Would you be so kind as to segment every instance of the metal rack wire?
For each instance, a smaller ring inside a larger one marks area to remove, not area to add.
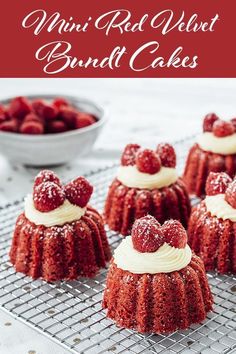
[[[214,311],[210,314],[205,322],[199,325],[194,325],[186,331],[180,331],[167,335],[142,335],[129,330],[118,328],[113,322],[106,318],[105,313],[101,307],[101,302],[107,270],[102,270],[95,279],[82,279],[77,281],[48,283],[41,280],[33,280],[15,271],[9,262],[8,254],[15,220],[23,207],[23,201],[18,201],[13,204],[0,209],[0,304],[2,308],[27,324],[38,330],[65,347],[73,353],[153,353],[202,353],[206,354],[217,353],[236,353],[235,329],[236,325],[235,319],[236,311],[236,277],[226,275],[208,274],[209,280],[215,300]],[[107,188],[116,171],[116,167],[110,167],[87,176],[96,187],[92,202],[95,207],[102,210]],[[192,140],[186,140],[175,145],[180,157],[180,167],[184,157],[183,152],[187,149]],[[107,230],[109,241],[112,248],[117,247],[121,236]]]

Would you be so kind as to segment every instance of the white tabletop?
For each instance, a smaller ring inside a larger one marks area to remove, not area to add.
[[[147,146],[155,146],[158,141],[173,141],[201,130],[201,118],[207,113],[213,111],[223,118],[227,119],[236,116],[235,98],[236,94],[236,79],[231,79],[0,79],[0,99],[10,96],[37,93],[52,93],[76,95],[93,99],[108,109],[109,113],[109,120],[90,155],[82,159],[54,169],[62,178],[67,178],[81,174],[92,169],[112,163],[118,157],[123,146],[128,142],[137,142]],[[0,310],[0,354],[63,354],[68,352],[42,335]],[[32,180],[38,169],[30,169],[17,165],[12,166],[4,157],[0,155],[0,206],[15,200],[21,198],[31,189]]]

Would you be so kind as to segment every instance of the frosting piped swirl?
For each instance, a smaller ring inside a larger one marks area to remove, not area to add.
[[[198,143],[201,148],[206,151],[208,151],[214,153],[225,155],[236,154],[236,133],[233,134],[228,136],[223,137],[219,137],[215,136],[212,132],[205,132],[199,136],[198,139]]]
[[[55,209],[51,211],[47,212],[41,212],[35,208],[32,196],[30,193],[25,199],[25,217],[36,225],[43,225],[47,227],[58,226],[64,225],[64,224],[79,220],[86,212],[86,207],[82,208],[76,205],[72,204],[66,199],[62,205]]]
[[[117,179],[126,186],[130,188],[134,188],[147,189],[151,190],[169,186],[177,181],[178,177],[177,172],[175,168],[165,167],[162,166],[159,172],[152,174],[144,173],[139,171],[136,166],[120,166],[118,170]]]
[[[187,244],[184,248],[176,248],[171,246],[165,242],[156,252],[150,252],[142,253],[138,251],[133,247],[132,238],[130,235],[123,240],[114,252],[114,262],[118,268],[128,271],[135,274],[143,274],[147,273],[151,274],[162,273],[167,273],[180,270],[187,266],[191,262],[192,253],[190,248]]]
[[[219,219],[228,220],[226,219],[233,221],[231,222],[236,222],[236,209],[231,206],[225,199],[225,194],[218,194],[216,195],[210,196],[206,196],[205,201],[205,203],[207,210],[211,215],[211,216],[215,216]]]

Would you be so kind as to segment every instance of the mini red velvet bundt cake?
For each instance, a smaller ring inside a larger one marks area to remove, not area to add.
[[[135,144],[129,144],[126,147],[121,158],[121,165],[119,168],[117,176],[109,188],[109,190],[105,205],[105,220],[111,230],[117,231],[124,235],[128,235],[135,220],[148,214],[153,215],[158,221],[162,223],[166,220],[171,218],[179,220],[186,228],[190,212],[190,201],[184,184],[177,174],[176,169],[176,155],[173,147],[169,144],[158,144],[156,151],[148,149],[141,149],[139,145]]]
[[[10,259],[16,270],[34,278],[42,278],[48,281],[53,281],[69,279],[76,279],[80,276],[87,277],[91,277],[95,276],[99,269],[105,267],[106,263],[111,258],[111,254],[106,235],[102,218],[96,210],[87,205],[92,194],[93,188],[85,178],[79,177],[63,187],[58,177],[51,171],[44,170],[39,173],[35,180],[33,191],[33,195],[28,195],[25,200],[25,210],[17,219],[10,252]]]
[[[208,177],[206,185],[206,198],[198,205],[193,210],[189,222],[188,233],[189,243],[192,248],[202,259],[205,265],[206,270],[216,270],[220,273],[224,273],[231,272],[236,273],[236,179],[232,180],[225,172],[217,173],[211,172]]]
[[[194,194],[200,197],[205,194],[205,186],[207,177],[210,172],[226,172],[229,176],[234,177],[236,170],[236,120],[235,118],[228,122],[221,120],[213,113],[208,115],[204,118],[203,125],[203,134],[198,138],[198,142],[190,149],[186,163],[183,179],[190,194]]]
[[[114,252],[114,256],[108,274],[103,303],[103,308],[107,309],[107,316],[116,322],[118,326],[135,330],[142,333],[169,333],[181,329],[187,329],[192,323],[199,323],[205,319],[208,311],[212,310],[213,301],[203,263],[200,258],[193,254],[187,243],[187,235],[185,230],[178,220],[168,220],[161,226],[155,218],[149,215],[135,221],[132,230],[132,235],[125,238]]]

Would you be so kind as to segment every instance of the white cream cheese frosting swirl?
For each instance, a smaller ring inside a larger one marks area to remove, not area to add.
[[[154,174],[144,173],[139,171],[136,166],[120,166],[118,170],[117,178],[121,183],[130,188],[134,188],[147,189],[151,190],[166,187],[176,182],[178,176],[175,168],[161,167],[160,171]]]
[[[236,133],[233,134],[225,137],[216,137],[213,133],[209,132],[204,133],[198,137],[198,143],[199,145],[203,150],[219,154],[225,155],[236,154]]]
[[[225,194],[216,194],[218,195],[210,196],[206,196],[205,201],[206,206],[207,210],[211,215],[211,216],[215,216],[220,219],[220,218],[224,220],[231,220],[232,222],[236,222],[236,209],[233,208],[224,198],[225,198]]]
[[[32,222],[37,225],[43,225],[47,227],[60,226],[80,219],[84,215],[86,211],[86,207],[84,208],[71,204],[68,200],[65,200],[63,204],[59,207],[49,212],[41,212],[36,209],[34,205],[33,199],[30,193],[25,199],[25,214],[26,218]]]
[[[123,240],[114,252],[114,262],[118,268],[128,271],[135,274],[146,274],[167,273],[180,270],[187,266],[191,262],[192,253],[190,248],[187,244],[185,248],[177,248],[173,247],[166,243],[163,244],[156,252],[152,252],[142,253],[134,249],[131,236],[128,236]]]

